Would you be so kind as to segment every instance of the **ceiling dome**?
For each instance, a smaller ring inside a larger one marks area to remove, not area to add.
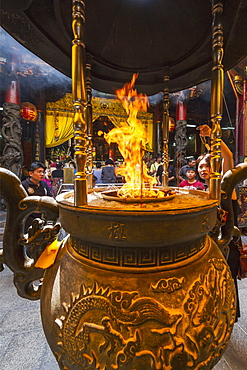
[[[138,72],[139,76],[136,85],[139,91],[151,95],[163,90],[163,80],[165,68],[169,68],[170,81],[169,86],[171,92],[178,91],[210,79],[212,66],[211,47],[211,31],[212,25],[211,2],[207,0],[96,0],[85,0],[85,28],[84,39],[87,51],[92,57],[92,84],[94,89],[105,92],[113,93],[131,78],[132,74]],[[73,37],[71,26],[71,1],[63,0],[2,0],[1,10],[2,27],[27,48],[52,66],[69,76],[71,68],[71,41]],[[225,0],[222,18],[224,34],[224,55],[223,64],[225,69],[229,69],[238,63],[247,53],[247,40],[245,36],[247,32],[247,0]]]

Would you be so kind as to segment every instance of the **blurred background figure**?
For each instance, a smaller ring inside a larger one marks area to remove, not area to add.
[[[45,170],[45,175],[43,181],[45,181],[47,184],[50,190],[52,187],[52,180],[51,171],[48,169]]]
[[[102,172],[101,163],[99,160],[97,163],[96,161],[96,169],[93,169],[93,174],[96,178],[95,181],[95,185],[102,183],[101,176]]]
[[[193,168],[188,168],[186,172],[186,177],[187,179],[182,181],[178,186],[181,187],[188,189],[203,190],[205,190],[205,188],[204,184],[196,179],[197,174],[195,169]]]
[[[102,169],[101,177],[102,183],[116,183],[116,177],[114,163],[112,159],[108,159],[105,161],[105,165]]]
[[[52,173],[53,180],[55,178],[59,178],[63,179],[64,175],[63,167],[63,163],[61,162],[57,162],[56,165],[56,171],[55,169]]]
[[[167,159],[169,160],[168,167],[168,186],[176,186],[176,172],[175,168],[170,160],[170,158]],[[163,168],[163,164],[160,164],[157,170],[156,177],[157,181],[157,185],[160,186],[162,185],[162,178]]]
[[[161,155],[159,153],[155,158],[155,162],[151,164],[150,169],[149,175],[152,176],[156,177],[157,175],[156,176],[159,165],[160,166],[162,159]]]
[[[180,181],[187,180],[189,179],[186,176],[186,174],[187,170],[192,168],[195,169],[196,173],[196,179],[198,179],[198,177],[196,169],[196,165],[197,163],[195,158],[189,158],[187,164],[181,167],[179,175],[179,179]]]
[[[62,162],[57,162],[56,165],[56,170],[52,171],[52,187],[51,192],[53,197],[55,197],[57,194],[59,189],[63,182],[64,176],[63,166]]]

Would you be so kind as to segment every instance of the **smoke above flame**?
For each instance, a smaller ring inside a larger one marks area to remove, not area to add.
[[[153,186],[156,182],[154,177],[148,175],[147,168],[143,160],[143,157],[146,145],[149,140],[148,134],[140,120],[138,120],[137,115],[139,111],[147,111],[148,105],[148,97],[143,94],[138,94],[134,87],[138,74],[134,74],[130,82],[126,83],[122,88],[116,91],[116,96],[120,99],[128,117],[127,122],[122,122],[120,127],[116,127],[106,134],[104,136],[108,144],[117,143],[120,152],[124,160],[124,164],[118,172],[125,177],[126,182],[118,192],[118,196],[123,197],[139,198],[144,197],[160,197],[165,195],[161,192],[157,192],[153,190]]]

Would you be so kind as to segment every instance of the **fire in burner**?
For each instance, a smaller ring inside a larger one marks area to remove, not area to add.
[[[121,101],[124,108],[128,116],[127,122],[122,122],[120,127],[116,127],[106,134],[104,136],[108,144],[117,143],[120,152],[124,159],[124,163],[119,172],[124,177],[126,182],[117,192],[117,196],[123,198],[156,198],[164,197],[164,193],[158,190],[154,190],[153,187],[156,181],[153,177],[148,175],[147,167],[143,160],[144,151],[149,139],[148,134],[140,120],[137,119],[137,115],[139,111],[147,111],[148,103],[148,97],[143,94],[137,94],[137,90],[134,87],[138,74],[134,74],[130,82],[126,83],[123,88],[116,91],[117,96]]]
[[[165,189],[160,190],[154,189],[152,192],[153,195],[149,197],[139,197],[141,198],[135,197],[122,197],[124,196],[119,197],[118,195],[118,191],[114,190],[104,191],[101,193],[103,198],[109,201],[117,201],[125,203],[141,203],[160,202],[164,202],[164,201],[173,199],[176,193],[175,191],[171,190],[163,190]]]

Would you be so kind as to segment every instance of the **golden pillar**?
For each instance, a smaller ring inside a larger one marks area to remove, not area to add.
[[[217,0],[212,0],[212,13],[213,17],[212,30],[212,58],[213,64],[212,71],[211,94],[211,120],[212,124],[211,143],[211,164],[212,172],[210,178],[210,199],[220,199],[220,192],[221,176],[220,172],[221,160],[221,125],[220,127],[223,111],[223,100],[224,78],[224,74],[222,62],[223,56],[223,31],[222,20],[223,4]]]
[[[72,9],[72,27],[74,38],[72,42],[72,99],[75,112],[74,116],[75,148],[76,173],[75,178],[75,206],[81,206],[87,203],[87,182],[85,170],[86,162],[86,139],[87,127],[84,115],[86,104],[85,68],[86,60],[85,46],[83,42],[83,25],[85,22],[85,3],[81,0],[73,0]]]
[[[163,139],[163,163],[164,163],[163,167],[162,182],[162,186],[167,187],[168,185],[168,164],[169,160],[168,158],[168,154],[169,124],[169,87],[168,85],[169,81],[168,70],[165,71],[164,80],[164,88],[163,109]]]
[[[87,160],[88,182],[88,187],[93,189],[93,134],[92,112],[92,89],[91,74],[91,70],[92,60],[91,55],[87,54],[86,59],[86,92],[87,96],[86,111],[87,135]]]

